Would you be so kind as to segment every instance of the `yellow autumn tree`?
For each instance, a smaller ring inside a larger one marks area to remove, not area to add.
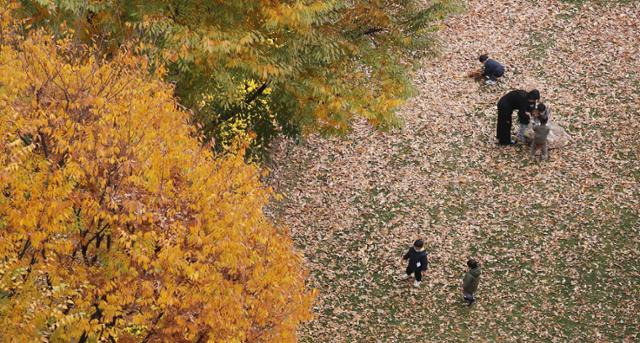
[[[58,342],[144,341],[149,342],[293,342],[297,323],[308,318],[312,293],[305,291],[300,255],[294,253],[288,232],[271,224],[261,211],[272,193],[259,182],[260,169],[244,162],[242,143],[233,153],[218,158],[198,139],[187,114],[176,107],[171,86],[148,74],[144,60],[121,51],[107,61],[96,59],[92,50],[69,41],[54,41],[42,31],[23,39],[4,29],[0,42],[0,338],[17,342],[53,341]]]

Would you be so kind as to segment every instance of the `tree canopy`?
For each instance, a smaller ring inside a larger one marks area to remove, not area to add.
[[[158,79],[162,70],[150,75],[144,59],[116,49],[108,60],[100,59],[93,49],[37,31],[23,38],[3,26],[0,52],[0,244],[0,336],[25,342],[42,340],[87,342],[107,340],[164,341],[293,341],[296,324],[307,317],[312,295],[304,290],[304,276],[287,232],[272,225],[261,212],[272,192],[260,184],[261,169],[244,161],[242,141],[223,157],[216,157],[189,123],[189,114],[179,109],[173,98],[174,88]]]
[[[64,33],[72,29],[77,39],[92,43],[107,54],[126,42],[137,41],[136,52],[150,56],[153,65],[168,65],[167,79],[176,84],[176,93],[181,103],[196,112],[196,118],[208,136],[218,139],[230,127],[240,127],[258,134],[260,143],[265,144],[277,133],[292,135],[317,130],[324,132],[346,132],[353,117],[363,117],[382,128],[397,124],[393,112],[412,91],[407,76],[412,62],[424,54],[433,43],[430,36],[435,21],[453,9],[457,3],[451,0],[430,1],[428,5],[416,0],[363,0],[202,1],[168,0],[89,1],[69,0],[63,1],[25,0],[20,12],[32,27],[47,26]],[[268,106],[255,103],[260,97],[268,101]],[[265,98],[265,89],[270,89],[270,95]]]

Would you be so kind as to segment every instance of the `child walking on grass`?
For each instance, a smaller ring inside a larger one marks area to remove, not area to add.
[[[428,261],[427,258],[427,253],[424,249],[424,243],[421,239],[417,239],[413,245],[403,257],[403,261],[408,259],[408,265],[402,279],[408,279],[413,273],[415,276],[414,287],[419,288],[422,278],[422,272],[427,270]]]
[[[477,290],[480,279],[480,275],[481,273],[479,264],[475,259],[470,259],[466,262],[469,269],[466,273],[463,279],[462,286],[463,297],[466,302],[470,307],[476,300],[474,294]]]

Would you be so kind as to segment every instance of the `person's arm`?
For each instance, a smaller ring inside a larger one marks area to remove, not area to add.
[[[411,251],[411,248],[409,248],[408,252],[403,256],[403,260],[405,260],[409,259]]]
[[[486,61],[483,65],[482,77],[483,76],[491,75],[493,73],[493,69]]]
[[[422,270],[427,270],[428,268],[428,260],[427,255],[425,255],[421,258],[420,262],[422,266]]]
[[[519,106],[518,114],[518,118],[521,123],[528,123],[530,118],[528,114],[529,113],[531,112],[530,106],[527,100],[525,99],[524,99],[520,101]]]
[[[527,109],[521,107],[518,112],[518,118],[520,122],[526,122],[529,117],[527,113]]]

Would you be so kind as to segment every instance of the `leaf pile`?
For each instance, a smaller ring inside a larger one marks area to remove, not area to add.
[[[570,5],[554,1],[471,3],[463,15],[447,19],[440,34],[442,55],[425,61],[414,79],[420,94],[407,103],[400,115],[405,125],[391,134],[377,131],[360,122],[345,139],[311,136],[303,146],[282,146],[278,156],[284,163],[272,167],[271,182],[286,198],[272,211],[277,220],[288,224],[311,272],[310,283],[321,292],[315,305],[316,318],[300,330],[302,342],[362,341],[401,342],[412,340],[445,341],[475,338],[497,341],[637,340],[640,275],[636,261],[640,255],[640,176],[639,151],[640,37],[636,34],[640,20],[640,2]],[[553,112],[552,120],[566,129],[574,140],[561,150],[552,150],[549,163],[538,164],[529,160],[526,146],[500,147],[495,145],[496,100],[510,89],[537,87]],[[397,279],[405,267],[399,259],[416,237],[425,239],[432,263],[420,291]],[[463,76],[479,66],[476,57],[484,51],[508,66],[504,81],[494,88],[476,84]],[[471,309],[464,307],[458,290],[468,257],[476,257],[484,268],[476,305]]]

